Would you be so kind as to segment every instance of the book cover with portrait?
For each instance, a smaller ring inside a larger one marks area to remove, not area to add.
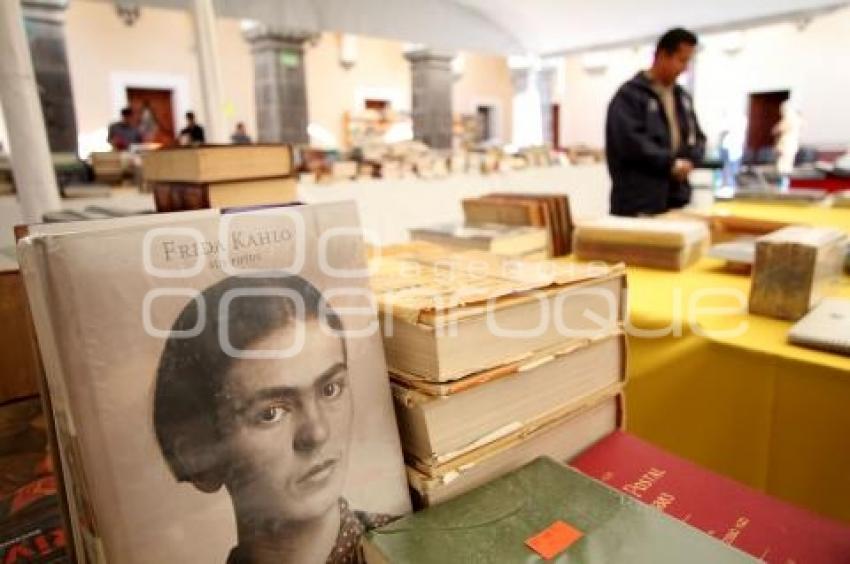
[[[76,553],[84,561],[134,563],[333,563],[358,562],[357,541],[366,532],[411,510],[373,296],[369,292],[364,243],[354,203],[339,203],[259,209],[234,213],[208,212],[101,221],[31,232],[18,249],[45,367],[71,510]]]

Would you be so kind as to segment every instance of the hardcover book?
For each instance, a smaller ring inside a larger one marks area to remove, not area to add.
[[[850,300],[838,298],[826,298],[790,329],[788,337],[791,343],[799,345],[833,352],[850,356]]]
[[[164,182],[152,183],[156,208],[157,212],[166,212],[215,208],[223,208],[270,204],[285,204],[297,200],[297,183],[294,178],[280,177],[276,178],[227,182],[206,183]]]
[[[619,491],[627,494],[770,564],[806,563],[839,564],[850,562],[850,526],[829,520],[771,497],[670,454],[638,438],[623,432],[614,432],[570,462],[571,466]]]
[[[489,202],[499,205],[523,204],[540,207],[540,211],[535,214],[540,219],[532,218],[532,225],[541,224],[547,226],[550,234],[552,255],[557,256],[569,255],[572,251],[573,223],[570,209],[568,196],[563,194],[496,193],[492,193],[475,200],[485,205]],[[468,222],[470,215],[464,202]],[[475,218],[477,214],[473,211],[471,218]]]
[[[426,464],[411,458],[407,467],[408,479],[419,506],[428,506],[444,502],[503,475],[540,456],[545,456],[565,462],[622,426],[623,418],[623,398],[620,394],[622,386],[612,385],[593,394],[559,412],[553,413],[464,453],[444,463]]]
[[[449,383],[441,384],[393,373],[393,392],[403,447],[407,454],[428,465],[439,465],[549,417],[554,413],[567,411],[600,390],[626,380],[626,341],[622,334],[603,334],[598,337],[537,351],[524,360],[481,372]]]
[[[44,362],[69,499],[78,558],[80,562],[350,562],[358,538],[364,531],[409,511],[409,498],[381,344],[368,289],[364,249],[354,203],[271,208],[239,213],[196,212],[102,221],[95,227],[69,232],[37,230],[19,244],[19,254]]]
[[[701,222],[648,218],[605,217],[600,219],[580,223],[575,229],[573,249],[578,259],[587,261],[598,260],[609,262],[624,262],[630,265],[677,270],[683,269],[699,260],[708,244],[709,234],[707,226]]]
[[[197,147],[184,147],[154,150],[144,152],[142,158],[144,180],[148,182],[175,182],[206,183],[289,176],[294,174],[292,151],[289,146],[276,144],[251,144],[247,145],[208,145]]]
[[[446,503],[406,517],[369,533],[364,541],[364,553],[368,564],[400,563],[417,564],[442,564],[452,562],[539,562],[542,554],[546,559],[557,558],[556,562],[578,562],[592,564],[627,563],[713,564],[757,562],[755,559],[578,472],[546,458],[540,458],[488,484]]]

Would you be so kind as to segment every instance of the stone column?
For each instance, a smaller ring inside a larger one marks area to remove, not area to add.
[[[228,143],[228,135],[223,108],[221,90],[221,74],[219,62],[217,55],[217,39],[215,15],[212,0],[193,0],[193,13],[196,36],[196,44],[201,80],[201,86],[205,107],[206,120],[204,124],[206,131],[206,143]]]
[[[0,103],[4,113],[8,134],[12,168],[24,222],[41,222],[43,213],[60,209],[59,194],[53,169],[45,128],[45,121],[40,106],[33,67],[26,35],[22,25],[23,17],[19,2],[3,0],[0,4],[0,82]]]
[[[27,38],[41,106],[47,131],[50,150],[55,153],[67,152],[77,155],[78,143],[74,104],[66,49],[65,26],[67,0],[21,0]]]
[[[262,142],[305,144],[310,141],[307,132],[308,114],[304,60],[304,43],[314,38],[315,34],[300,32],[290,32],[271,29],[262,24],[245,31],[245,37],[251,45],[254,58],[254,82],[257,118],[258,140]]]
[[[552,106],[554,82],[556,69],[549,67],[543,67],[537,71],[537,83],[540,96],[540,101],[542,117],[542,137],[544,144],[551,147],[554,143],[552,128]]]
[[[452,88],[453,78],[451,68],[452,54],[435,52],[430,50],[417,50],[404,55],[411,63],[412,114],[414,138],[436,149],[450,149],[452,145]]]

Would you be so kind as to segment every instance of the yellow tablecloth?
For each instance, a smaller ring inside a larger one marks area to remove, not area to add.
[[[676,273],[629,267],[630,381],[627,388],[627,428],[632,432],[696,462],[776,496],[850,523],[850,358],[788,345],[785,338],[792,323],[747,314],[749,277],[725,273],[719,260],[705,259],[686,271]],[[840,226],[850,231],[850,211],[753,204],[726,204],[718,207],[743,216]],[[832,289],[835,294],[850,298],[850,278],[846,277]]]
[[[850,233],[850,209],[825,207],[821,205],[787,205],[779,203],[763,203],[730,201],[716,203],[712,208],[712,213],[725,214],[756,219],[805,224],[815,226],[836,227]]]

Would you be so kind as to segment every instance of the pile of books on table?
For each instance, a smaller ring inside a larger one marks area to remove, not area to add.
[[[143,155],[143,179],[152,189],[156,206],[158,212],[280,204],[291,202],[297,198],[297,183],[295,178],[291,148],[286,145],[264,144],[247,145],[212,145],[147,151]]]
[[[572,225],[568,196],[559,194],[527,194],[495,193],[476,198],[469,198],[462,201],[465,219],[463,223],[447,223],[410,229],[411,240],[429,242],[456,250],[479,250],[510,258],[529,260],[536,260],[569,254],[571,249]]]
[[[541,262],[520,263],[477,251],[449,253],[437,246],[415,244],[391,250],[372,259],[372,284],[382,316],[385,349],[410,484],[422,506],[447,500],[523,465],[542,454],[564,461],[617,428],[621,421],[621,392],[626,374],[625,342],[621,330],[625,284],[624,268]]]
[[[501,224],[511,226],[530,226],[544,228],[548,234],[548,247],[549,255],[554,257],[568,255],[571,251],[573,228],[568,196],[560,194],[493,193],[476,198],[464,199],[462,203],[466,225]]]
[[[709,245],[709,231],[704,223],[697,221],[618,217],[611,216],[579,223],[575,228],[573,250],[578,259],[588,261],[621,262],[631,265],[672,270],[681,270],[697,262]]]

